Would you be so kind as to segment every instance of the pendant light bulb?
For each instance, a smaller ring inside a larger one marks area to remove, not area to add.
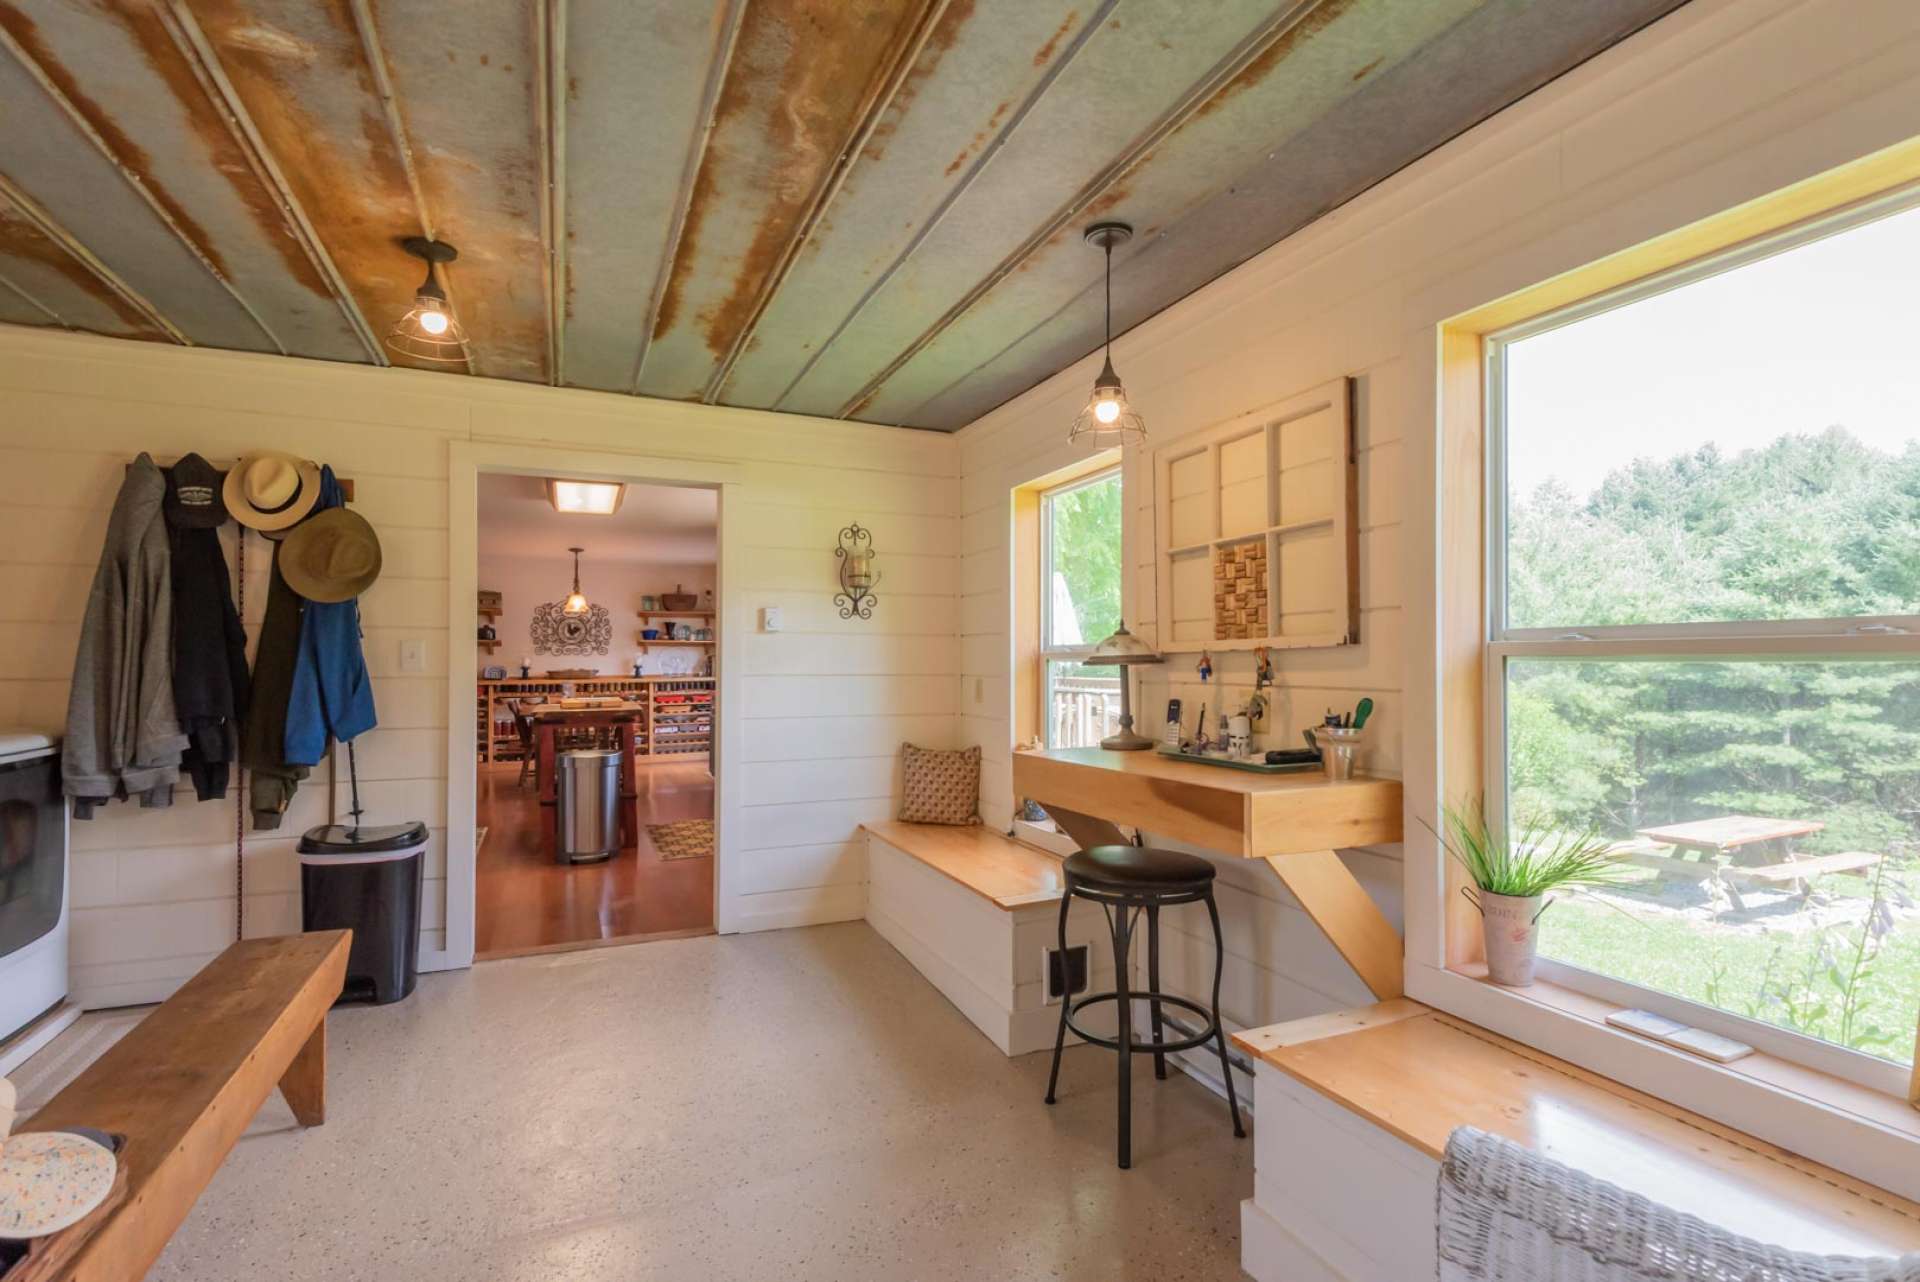
[[[584,549],[577,547],[573,547],[568,550],[574,555],[574,566],[573,587],[562,607],[563,613],[568,616],[577,617],[588,613],[591,605],[580,589],[579,570],[579,558]]]
[[[444,242],[417,237],[402,240],[402,247],[411,255],[426,263],[425,277],[417,289],[413,306],[398,319],[386,337],[386,346],[415,361],[444,364],[467,362],[465,331],[452,311],[446,288],[440,276],[440,265],[457,259],[457,249]]]
[[[1074,421],[1069,436],[1070,442],[1102,448],[1143,444],[1146,438],[1144,419],[1129,407],[1124,387],[1113,367],[1111,355],[1111,256],[1113,247],[1131,239],[1132,227],[1122,223],[1100,223],[1086,229],[1085,239],[1105,252],[1105,359],[1089,401]]]

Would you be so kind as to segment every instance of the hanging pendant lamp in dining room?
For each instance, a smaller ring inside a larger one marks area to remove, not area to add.
[[[1084,239],[1105,252],[1105,360],[1089,401],[1074,421],[1069,436],[1069,442],[1103,448],[1119,445],[1140,445],[1147,439],[1144,419],[1130,405],[1111,358],[1111,258],[1113,247],[1131,239],[1134,231],[1129,224],[1118,222],[1102,222],[1086,228]]]
[[[574,562],[573,584],[571,593],[567,597],[562,608],[562,613],[572,618],[587,614],[592,607],[581,591],[579,572],[579,558],[584,549],[580,547],[572,547],[568,550],[573,554]]]

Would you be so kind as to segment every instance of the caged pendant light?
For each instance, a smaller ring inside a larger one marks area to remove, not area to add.
[[[417,360],[440,363],[461,363],[467,360],[465,330],[453,313],[439,271],[440,265],[457,259],[457,249],[445,242],[419,237],[408,237],[401,242],[405,252],[426,262],[426,277],[416,292],[415,305],[397,321],[386,337],[386,344],[390,349]]]
[[[1087,228],[1083,238],[1105,252],[1105,360],[1089,401],[1074,421],[1069,436],[1070,442],[1104,448],[1116,445],[1140,445],[1147,439],[1144,420],[1129,404],[1123,387],[1111,361],[1111,258],[1113,247],[1131,239],[1133,231],[1130,225],[1118,222],[1102,222]]]

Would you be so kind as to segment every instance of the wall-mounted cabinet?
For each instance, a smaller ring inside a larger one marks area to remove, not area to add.
[[[1270,407],[1179,439],[1154,451],[1158,646],[1163,652],[1340,646],[1358,642],[1357,473],[1352,431],[1351,380],[1342,378]]]

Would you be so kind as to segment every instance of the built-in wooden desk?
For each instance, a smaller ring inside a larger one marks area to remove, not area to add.
[[[1124,824],[1232,857],[1264,859],[1377,998],[1396,998],[1403,994],[1403,946],[1399,935],[1337,856],[1336,849],[1396,842],[1402,839],[1402,786],[1398,780],[1364,776],[1333,783],[1317,772],[1270,775],[1167,759],[1154,751],[1125,752],[1083,747],[1013,754],[1014,795],[1038,801],[1063,831],[1083,847],[1126,841],[1116,825]]]

